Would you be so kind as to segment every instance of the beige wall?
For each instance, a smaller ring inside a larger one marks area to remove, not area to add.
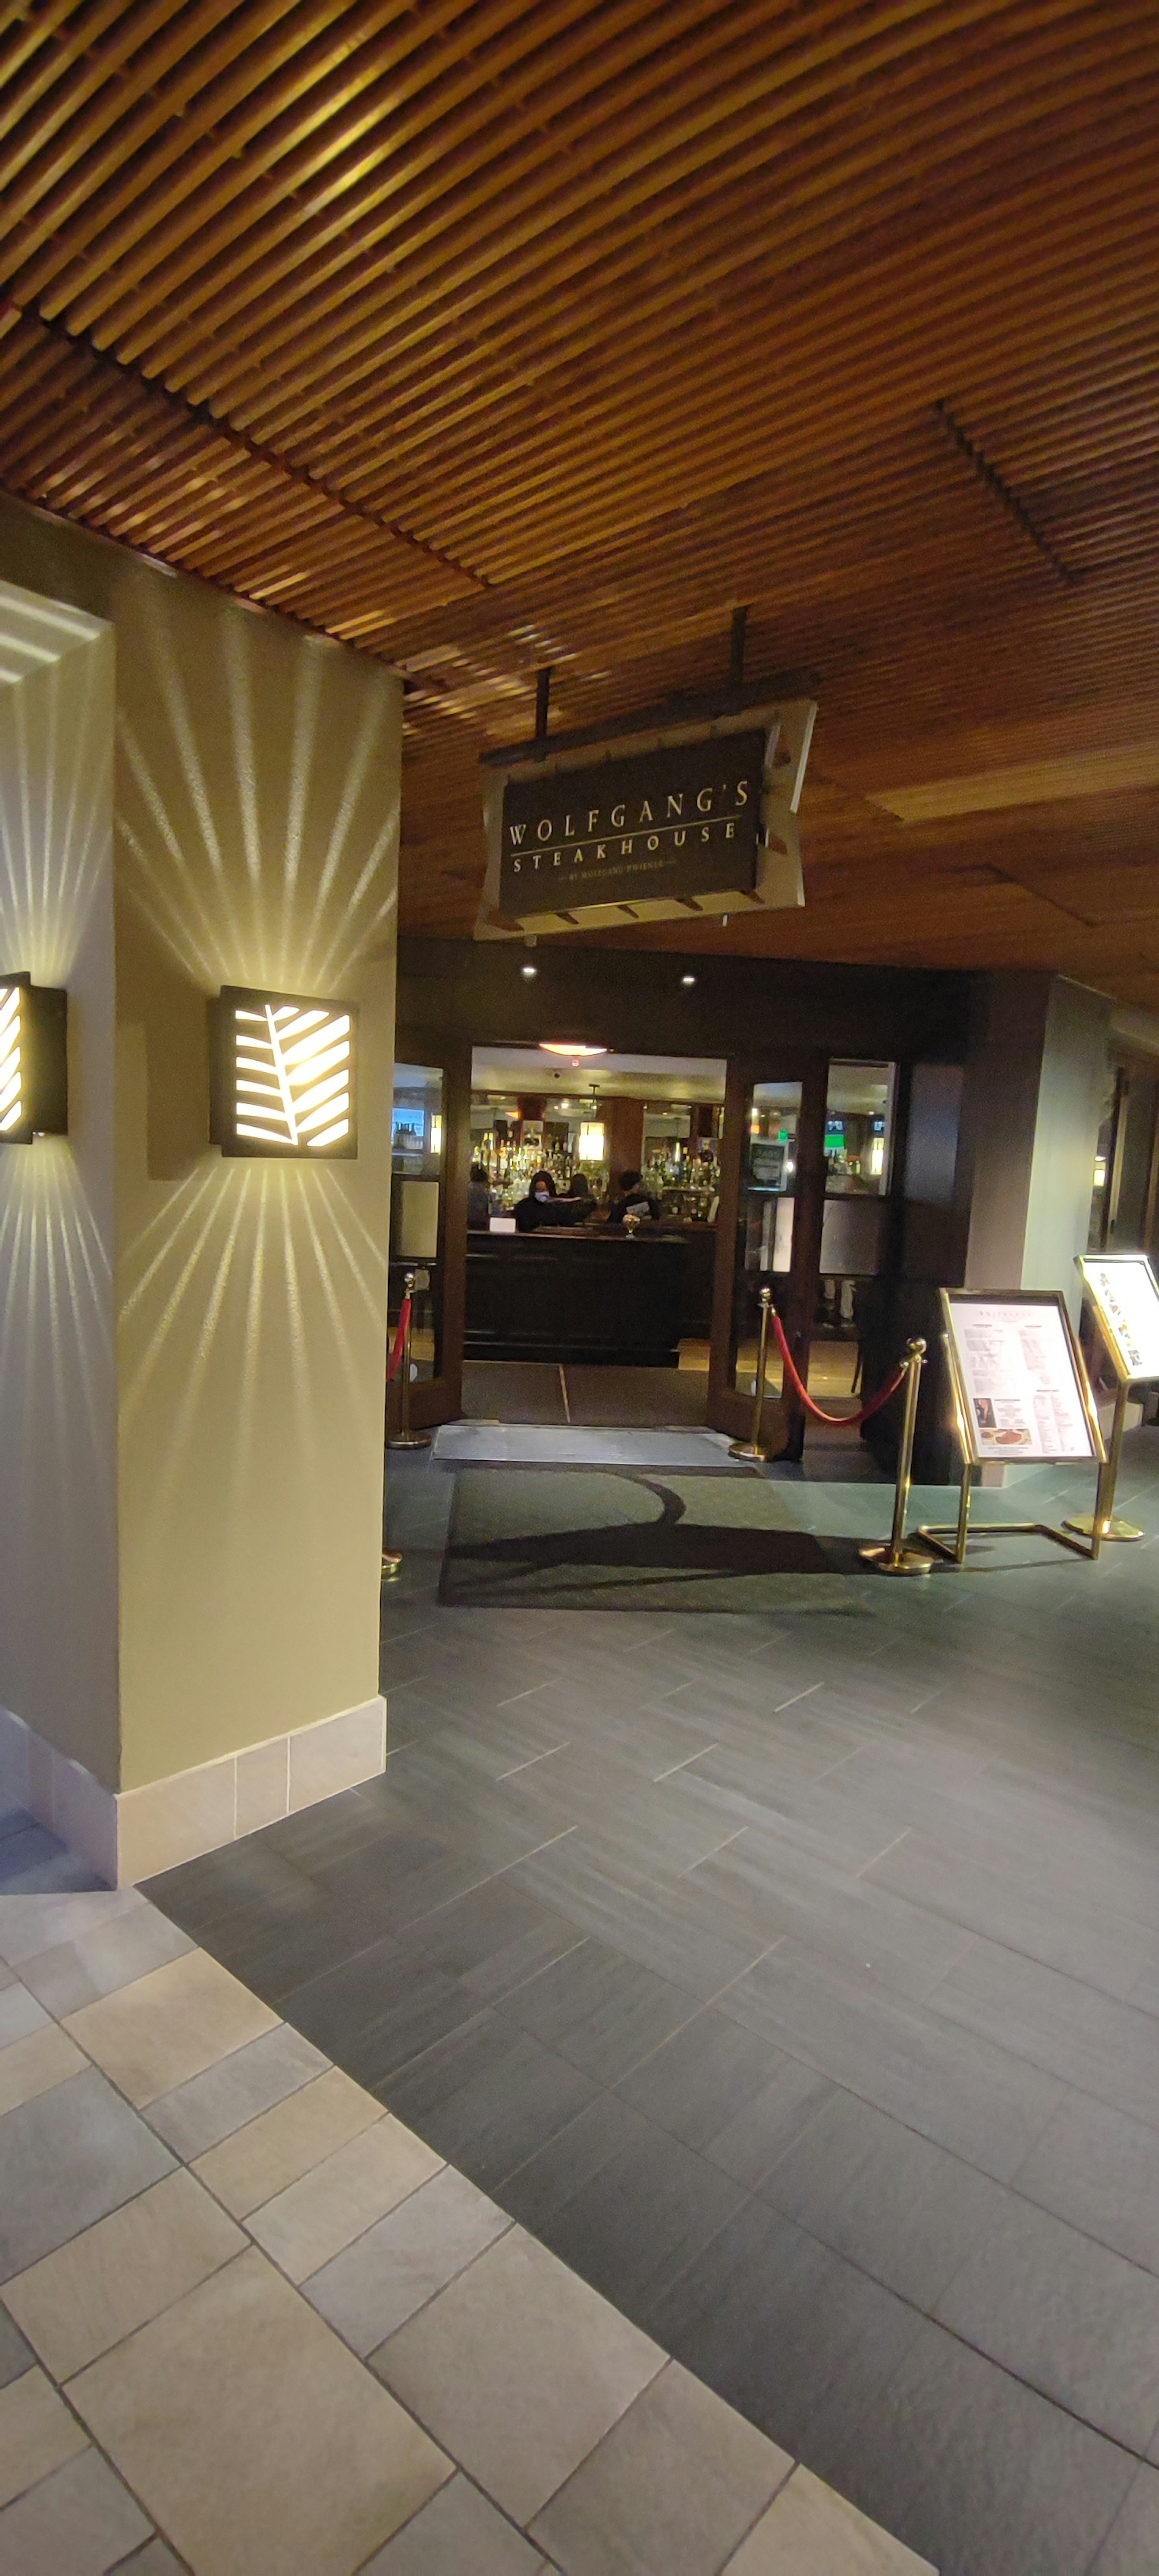
[[[120,1787],[132,1788],[363,1702],[376,1693],[400,718],[400,684],[368,662],[10,504],[0,507],[0,572],[110,620],[116,635],[116,1290],[119,1387]],[[360,1002],[359,1153],[356,1162],[312,1166],[224,1161],[208,1144],[206,998],[229,981]],[[96,1750],[68,1744],[104,1778]]]
[[[0,582],[0,970],[31,972],[34,982],[69,989],[71,1136],[0,1148],[0,1703],[113,1784],[118,1758],[116,1427],[114,1320],[112,725],[115,661],[111,629],[91,618],[64,613]]]

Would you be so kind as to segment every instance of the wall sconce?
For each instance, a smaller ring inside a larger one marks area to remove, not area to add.
[[[581,1124],[578,1143],[578,1159],[582,1162],[601,1163],[604,1157],[605,1141],[605,1128],[603,1122],[585,1122]]]
[[[226,1157],[272,1157],[308,1159],[355,1158],[357,1151],[355,1080],[356,1011],[351,1005],[229,986],[213,1006],[210,1137]]]
[[[28,973],[0,974],[0,1144],[29,1144],[38,1135],[67,1133],[67,994],[63,989],[35,987]]]

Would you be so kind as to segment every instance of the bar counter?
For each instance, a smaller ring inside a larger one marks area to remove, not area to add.
[[[698,1275],[713,1239],[706,1228],[686,1238],[681,1232],[544,1229],[526,1235],[468,1234],[465,1356],[471,1359],[541,1360],[625,1366],[676,1367],[682,1333],[697,1329],[688,1319],[686,1270]]]

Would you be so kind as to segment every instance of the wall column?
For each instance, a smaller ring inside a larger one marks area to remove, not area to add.
[[[1,964],[70,990],[70,1135],[0,1150],[0,1237],[8,1248],[0,1438],[20,1472],[0,1487],[0,1791],[20,1798],[113,1881],[145,1877],[379,1772],[386,1756],[378,1651],[401,690],[373,664],[69,530],[4,504],[0,532],[27,588],[0,596],[8,623],[56,621],[63,637],[0,706],[40,800],[35,866],[7,827],[0,886]],[[226,983],[357,1004],[359,1156],[344,1163],[225,1159],[208,1142],[208,1001]]]

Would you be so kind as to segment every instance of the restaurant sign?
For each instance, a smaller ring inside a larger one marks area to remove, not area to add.
[[[661,728],[627,725],[615,739],[534,746],[484,757],[484,801],[488,867],[477,935],[498,937],[800,905],[803,897],[797,810],[815,713],[812,700],[749,705],[706,720],[675,719]]]
[[[503,795],[500,901],[503,911],[522,914],[531,904],[563,908],[650,895],[694,896],[714,888],[752,892],[757,874],[765,733],[751,730],[683,746],[648,751],[549,776],[509,780]]]

